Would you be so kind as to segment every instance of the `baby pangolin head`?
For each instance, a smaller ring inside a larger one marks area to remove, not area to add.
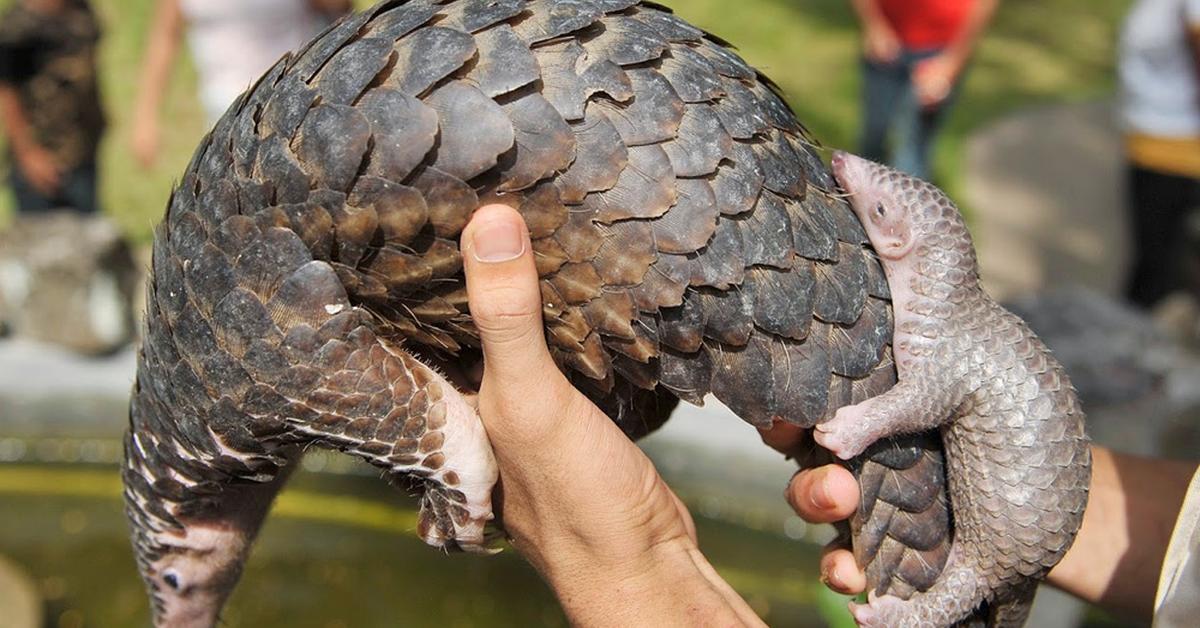
[[[903,259],[916,249],[920,253],[918,245],[929,241],[930,236],[964,237],[969,246],[969,235],[958,211],[952,202],[942,191],[932,184],[883,165],[837,150],[831,161],[834,174],[841,186],[849,195],[849,201],[881,258],[887,261],[897,261]]]

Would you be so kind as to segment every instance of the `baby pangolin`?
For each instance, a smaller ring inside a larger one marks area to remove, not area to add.
[[[1038,581],[1064,556],[1079,528],[1087,500],[1091,459],[1079,401],[1062,367],[1024,322],[991,299],[981,288],[972,241],[961,214],[945,194],[931,184],[840,151],[833,156],[833,170],[882,260],[893,298],[895,318],[893,347],[899,382],[887,392],[838,411],[832,420],[817,426],[816,440],[844,460],[854,457],[879,438],[942,427],[955,529],[949,561],[935,585],[905,601],[893,596],[872,596],[869,604],[850,607],[862,626],[948,626],[964,619],[986,602],[994,626],[1022,626]]]

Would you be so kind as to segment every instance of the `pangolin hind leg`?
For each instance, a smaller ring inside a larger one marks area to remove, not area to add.
[[[322,383],[310,394],[304,404],[313,412],[288,420],[295,432],[311,437],[318,444],[349,453],[387,470],[396,483],[418,489],[422,493],[418,532],[424,541],[433,546],[483,552],[485,524],[492,518],[491,492],[499,474],[483,427],[472,404],[439,372],[365,328],[358,328],[346,340],[329,342],[316,353],[315,361],[325,375]]]
[[[491,517],[490,491],[498,475],[480,419],[461,394],[440,375],[387,338],[388,325],[353,301],[330,262],[313,259],[310,249],[294,231],[276,227],[261,228],[239,221],[228,230],[236,230],[247,243],[235,259],[234,276],[239,284],[214,306],[210,325],[200,315],[190,320],[195,326],[211,325],[214,346],[244,371],[251,383],[241,397],[219,401],[231,414],[226,423],[248,426],[246,447],[268,440],[328,446],[357,455],[388,470],[394,478],[412,476],[423,491],[424,540],[438,546],[477,547],[482,541],[483,523]]]
[[[1029,582],[1015,588],[1005,599],[996,601],[991,606],[988,623],[989,628],[1020,628],[1025,625],[1029,617],[1037,590],[1037,583]]]
[[[878,596],[872,593],[866,605],[851,604],[851,611],[861,628],[890,628],[904,626],[953,626],[967,618],[986,601],[986,594],[995,587],[985,574],[981,563],[977,558],[977,542],[960,538],[955,540],[949,558],[940,578],[926,591],[916,593],[906,601],[892,595]]]

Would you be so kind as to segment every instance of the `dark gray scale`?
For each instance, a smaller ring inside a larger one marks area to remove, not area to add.
[[[685,105],[662,75],[651,69],[639,68],[625,71],[633,87],[633,97],[628,105],[602,100],[593,101],[589,106],[599,108],[603,114],[607,115],[617,129],[626,145],[635,146],[658,143],[672,139],[676,136],[684,114]]]
[[[494,97],[516,90],[540,79],[541,75],[536,56],[516,34],[511,27],[505,24],[499,24],[474,36],[479,50],[479,60],[466,76],[472,82],[487,96]]]
[[[664,148],[667,152],[676,175],[682,177],[700,177],[715,173],[721,161],[730,157],[733,150],[733,140],[724,130],[720,120],[707,104],[690,104],[685,106],[685,112],[675,141],[664,144]]]
[[[634,18],[623,16],[614,16],[603,22],[603,29],[594,35],[583,38],[583,46],[588,55],[589,65],[607,60],[619,66],[628,66],[659,59],[670,43],[650,26]]]
[[[660,60],[659,71],[666,77],[679,96],[687,103],[697,103],[713,101],[726,95],[723,79],[711,62],[688,46],[676,45]]]
[[[421,164],[436,142],[439,134],[439,118],[436,111],[419,100],[398,90],[386,88],[377,88],[362,96],[358,102],[357,107],[371,125],[371,137],[375,148],[386,147],[386,149],[373,151],[367,164],[367,173],[395,181],[403,181]]]
[[[710,392],[755,426],[782,420],[811,427],[843,406],[883,392],[896,381],[889,348],[892,320],[886,280],[864,234],[777,89],[720,42],[652,3],[625,0],[413,0],[387,3],[338,23],[268,74],[228,112],[198,150],[156,233],[146,335],[133,402],[126,479],[132,521],[172,522],[166,501],[190,512],[220,507],[219,487],[231,478],[266,483],[291,461],[288,447],[322,443],[391,470],[402,465],[418,478],[439,531],[459,505],[454,491],[431,480],[446,461],[437,457],[436,403],[423,388],[429,377],[408,349],[450,361],[477,353],[478,339],[465,302],[458,237],[478,205],[499,201],[519,208],[530,229],[542,282],[548,345],[562,369],[632,437],[653,431],[679,399],[700,404]],[[875,590],[905,595],[928,586],[944,564],[950,527],[939,441],[924,436],[881,443],[854,465],[864,487],[864,506],[851,525]],[[139,539],[142,563],[157,550]]]
[[[623,144],[615,126],[605,117],[594,111],[592,116],[569,125],[575,136],[576,149],[574,161],[554,180],[565,202],[577,204],[583,202],[589,193],[609,190],[616,185],[629,160],[629,149]]]
[[[595,0],[528,0],[527,5],[527,16],[516,24],[518,35],[531,46],[579,31],[597,22],[604,15],[604,10]]]
[[[710,184],[702,179],[681,179],[676,182],[677,190],[677,202],[663,218],[655,222],[653,230],[658,250],[662,252],[680,254],[688,254],[706,247],[715,234],[718,225],[719,213],[715,195]]]
[[[583,209],[592,212],[597,222],[610,223],[633,218],[648,219],[661,217],[678,204],[681,192],[668,156],[660,145],[653,144],[646,146],[632,146],[626,149],[627,161],[615,184],[609,189],[587,195],[579,206]]]
[[[475,33],[499,23],[513,19],[526,9],[524,0],[464,0],[440,8],[437,12],[445,18],[439,23],[470,33]]]
[[[437,26],[429,26],[421,29],[398,41],[395,48],[396,58],[393,69],[387,80],[403,93],[419,97],[445,77],[462,68],[464,64],[476,54],[477,46],[475,39],[463,31]]]

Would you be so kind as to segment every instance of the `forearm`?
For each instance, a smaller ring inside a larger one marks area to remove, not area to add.
[[[992,19],[999,4],[999,0],[978,0],[974,2],[962,29],[951,43],[949,49],[964,61],[972,54],[982,35],[986,30]]]
[[[18,92],[11,85],[0,83],[0,120],[13,152],[20,153],[37,145],[31,126],[25,113]]]
[[[180,39],[182,35],[183,17],[177,0],[161,0],[157,6],[146,48],[145,60],[141,71],[137,99],[135,105],[135,119],[153,119],[157,117],[179,46]]]
[[[1082,527],[1070,551],[1047,578],[1051,584],[1078,597],[1123,615],[1149,620],[1165,552],[1190,480],[1195,470],[1195,464],[1147,459],[1115,453],[1095,446],[1092,485]]]
[[[865,26],[878,26],[887,25],[887,20],[876,0],[852,0],[852,5],[861,23]]]

